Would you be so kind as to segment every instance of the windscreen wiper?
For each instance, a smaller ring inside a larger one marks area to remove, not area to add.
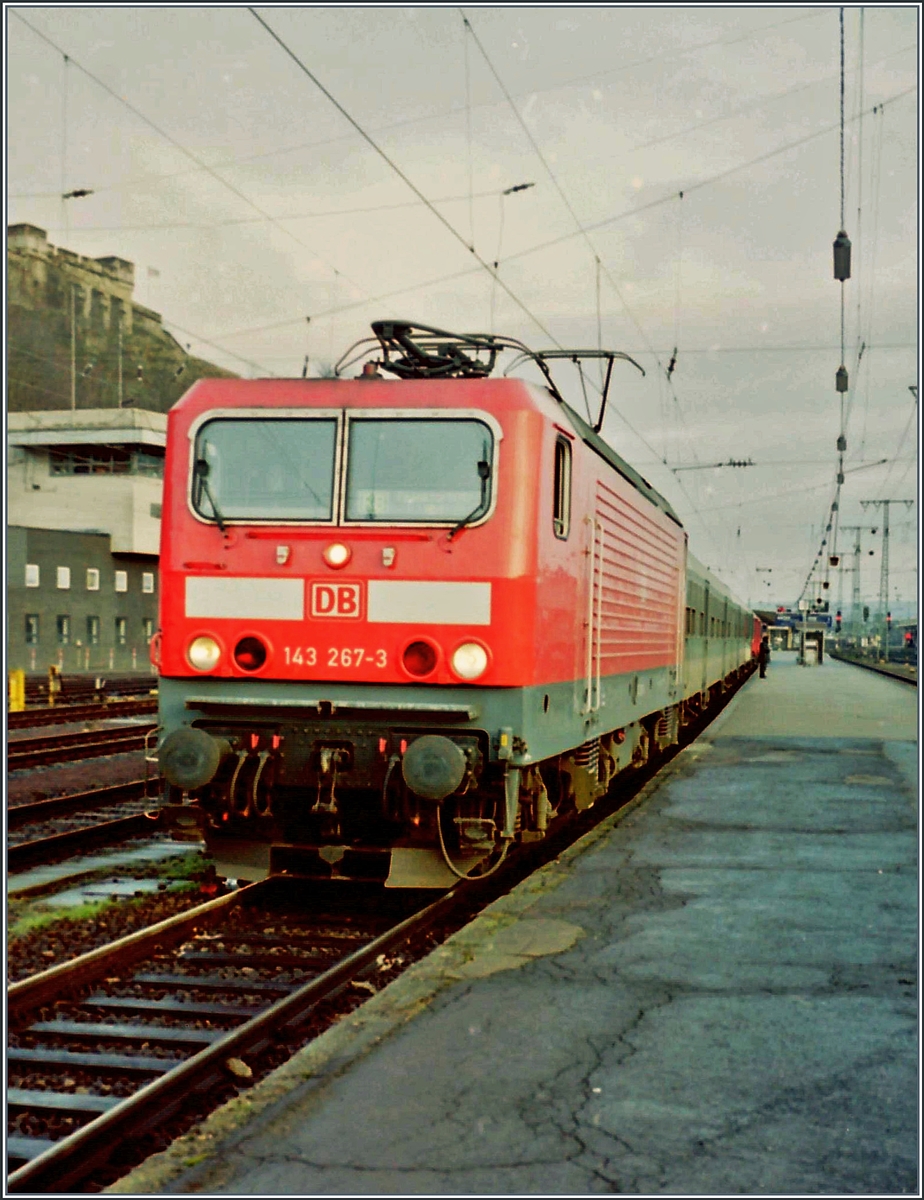
[[[447,540],[451,541],[460,530],[485,511],[488,491],[488,482],[492,471],[486,457],[477,463],[478,474],[481,481],[481,494],[479,502],[475,509],[461,520],[449,533]]]
[[[204,491],[213,510],[213,514],[221,532],[224,533],[225,529],[224,521],[207,482],[210,467],[206,459],[200,459],[195,460],[194,477],[198,483],[198,495],[196,501],[197,507],[199,499]]]

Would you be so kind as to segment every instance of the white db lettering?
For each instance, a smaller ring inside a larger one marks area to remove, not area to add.
[[[318,618],[359,618],[361,614],[361,585],[352,583],[335,584],[313,583],[311,590],[311,616]]]

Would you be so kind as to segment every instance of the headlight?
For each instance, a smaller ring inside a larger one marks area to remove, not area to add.
[[[213,638],[206,636],[201,636],[194,639],[187,650],[187,657],[189,662],[195,669],[203,671],[211,670],[217,665],[221,655],[221,648]]]
[[[344,566],[350,561],[351,555],[351,550],[345,544],[336,542],[327,546],[323,552],[323,557],[328,566],[336,569]]]
[[[481,676],[488,667],[488,656],[484,647],[477,643],[464,643],[456,649],[451,658],[452,669],[456,675],[465,680],[474,680]]]

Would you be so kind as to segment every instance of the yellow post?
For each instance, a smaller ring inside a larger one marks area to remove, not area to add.
[[[8,671],[8,708],[10,712],[20,712],[25,710],[25,672],[21,669]]]
[[[56,695],[61,691],[60,666],[53,664],[48,667],[48,704],[53,707]]]

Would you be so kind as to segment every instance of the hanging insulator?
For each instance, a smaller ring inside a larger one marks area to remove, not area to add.
[[[842,452],[846,451],[847,447],[847,443],[846,438],[842,433],[838,438],[836,447],[838,452]]]
[[[845,476],[843,472],[838,472],[837,481],[838,485],[843,485],[845,481]]]
[[[846,393],[848,390],[848,374],[846,366],[842,365],[837,369],[836,376],[836,390],[840,393]]]
[[[845,231],[840,230],[833,244],[834,264],[834,278],[838,281],[847,281],[851,275],[851,243]]]
[[[835,555],[831,555],[829,558],[829,563],[831,567],[837,567],[839,563],[839,556]]]

